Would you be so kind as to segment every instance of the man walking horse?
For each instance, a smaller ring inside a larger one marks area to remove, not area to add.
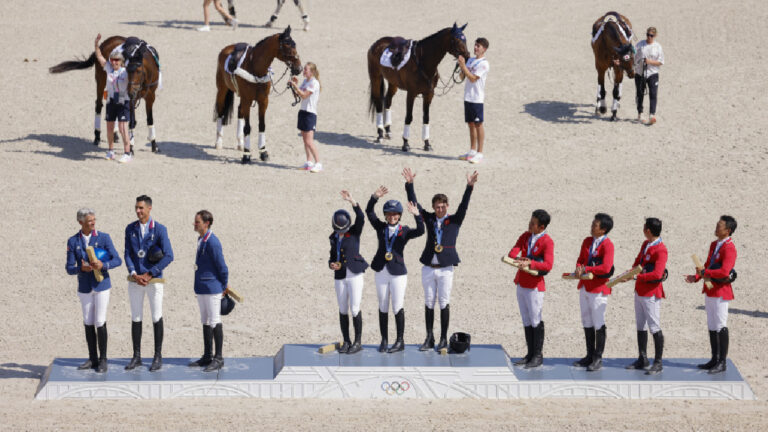
[[[621,97],[623,75],[625,71],[630,79],[634,79],[634,48],[631,41],[634,36],[631,23],[626,17],[616,12],[608,12],[593,23],[591,44],[594,54],[598,78],[597,100],[595,113],[605,114],[606,110],[605,94],[605,74],[608,69],[612,69],[614,77],[612,112],[611,121],[616,120]]]

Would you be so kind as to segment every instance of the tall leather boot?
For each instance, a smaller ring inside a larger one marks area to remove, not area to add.
[[[97,372],[102,373],[106,373],[108,368],[107,361],[107,345],[108,335],[106,323],[105,323],[100,327],[96,328],[97,338],[100,354]]]
[[[649,362],[647,356],[647,352],[648,332],[644,330],[642,331],[637,331],[637,340],[638,346],[639,356],[637,360],[631,364],[626,366],[626,369],[644,369],[649,366]],[[655,343],[655,337],[654,340]]]
[[[447,341],[448,336],[447,336],[450,318],[450,304],[440,310],[441,328],[441,333],[439,341],[435,349],[436,351],[440,351],[441,349],[446,348],[448,344]]]
[[[541,321],[538,326],[533,328],[533,354],[530,361],[525,365],[525,369],[535,368],[541,366],[543,363],[543,353],[544,331],[544,323],[545,322]]]
[[[78,370],[96,369],[98,365],[97,339],[95,327],[92,325],[84,325],[85,332],[85,336],[87,344],[89,355],[88,359],[85,362],[78,366]]]
[[[349,318],[348,314],[339,313],[339,319],[341,331],[343,338],[343,344],[339,347],[338,352],[344,354],[348,352],[351,342],[349,334]]]
[[[161,317],[157,322],[153,323],[154,343],[154,356],[149,371],[153,372],[161,369],[162,365],[162,346],[164,334],[164,329],[163,318]]]
[[[382,353],[386,352],[388,347],[388,313],[379,311],[379,323],[381,338],[380,347],[379,345],[378,351]]]
[[[718,337],[718,341],[719,355],[718,362],[709,370],[708,374],[715,374],[727,371],[726,370],[727,356],[729,345],[729,333],[727,327],[723,327],[719,332],[717,332]]]
[[[207,366],[211,363],[212,359],[212,350],[213,328],[207,325],[203,325],[204,352],[201,358],[195,361],[188,364],[189,367],[203,367]]]
[[[701,369],[710,369],[716,365],[719,359],[718,338],[718,331],[709,331],[709,337],[711,349],[711,358],[709,362],[702,364],[698,364],[697,367]]]
[[[652,334],[654,342],[655,351],[654,362],[650,369],[645,373],[648,375],[653,375],[657,374],[661,372],[663,368],[662,361],[664,338],[663,334],[661,330],[657,332]]]
[[[222,323],[218,323],[213,329],[213,337],[214,341],[215,353],[213,358],[210,363],[207,367],[202,370],[205,372],[218,371],[223,367],[224,363],[222,354],[223,342],[223,328]]]
[[[594,327],[589,327],[584,329],[587,352],[586,356],[579,360],[573,363],[573,366],[581,367],[585,367],[589,366],[592,362],[595,350],[595,343],[596,333]]]
[[[427,306],[425,306],[425,314],[426,334],[426,338],[423,344],[419,347],[419,351],[427,351],[435,347],[435,341],[433,333],[434,313],[434,309]]]
[[[592,363],[587,367],[587,371],[596,371],[602,369],[602,358],[606,341],[607,335],[607,329],[604,324],[600,329],[596,330],[595,345],[595,349]]]
[[[524,331],[525,339],[527,347],[527,353],[524,357],[519,360],[514,362],[513,365],[521,366],[527,364],[531,359],[533,355],[533,340],[534,328],[531,326],[524,326]]]
[[[392,353],[402,351],[404,350],[404,342],[403,338],[404,332],[404,309],[400,309],[395,315],[396,331],[396,340],[394,344],[388,349],[387,353]]]
[[[362,350],[361,340],[362,330],[362,314],[363,313],[359,312],[355,317],[354,315],[352,320],[355,333],[355,337],[354,342],[349,348],[346,354],[353,354],[358,352]]]
[[[142,365],[141,352],[142,326],[142,322],[132,322],[131,327],[131,332],[133,348],[133,355],[129,363],[125,366],[125,370],[133,370],[138,366]]]

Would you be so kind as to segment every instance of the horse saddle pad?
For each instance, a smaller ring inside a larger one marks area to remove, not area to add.
[[[248,43],[237,43],[234,48],[232,52],[227,58],[225,62],[225,71],[230,74],[233,74],[236,69],[241,65],[244,59],[244,55],[249,47]]]
[[[411,40],[407,40],[401,37],[395,37],[390,43],[384,51],[380,59],[380,64],[383,66],[398,70],[400,70],[408,61],[411,54],[412,42]]]

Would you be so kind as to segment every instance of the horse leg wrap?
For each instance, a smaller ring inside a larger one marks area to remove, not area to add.
[[[265,149],[266,144],[265,141],[265,133],[263,132],[259,132],[258,137],[258,147],[260,151],[266,150]]]
[[[251,145],[250,140],[250,136],[249,134],[244,136],[244,151],[249,152],[250,152]]]
[[[429,124],[424,124],[422,128],[422,137],[425,141],[429,140]]]
[[[222,148],[223,140],[223,124],[222,119],[221,117],[217,119],[217,126],[215,147],[216,149],[220,149]]]
[[[407,125],[407,123],[404,127],[403,134],[403,138],[406,140],[408,140],[410,135],[410,125]]]
[[[148,139],[150,142],[156,140],[155,128],[154,125],[150,125],[149,127],[148,125]]]
[[[161,90],[163,88],[162,79],[162,71],[159,71],[158,73],[158,77],[157,90]]]
[[[94,121],[94,128],[96,131],[100,131],[101,129],[101,115],[99,114],[95,114]]]
[[[244,132],[245,120],[240,118],[239,118],[237,122],[237,149],[240,150],[243,148],[244,142]]]
[[[134,129],[129,129],[129,140],[131,147],[132,149],[135,143],[134,134]]]
[[[390,126],[392,123],[391,114],[391,110],[389,109],[385,109],[384,114],[384,125],[386,126]]]
[[[377,129],[383,129],[384,122],[383,119],[383,114],[381,113],[377,113],[376,116],[376,121]]]
[[[619,109],[620,105],[619,99],[614,99],[612,103],[612,106],[611,111],[615,113]]]

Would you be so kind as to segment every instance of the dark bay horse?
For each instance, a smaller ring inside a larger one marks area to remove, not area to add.
[[[131,101],[131,109],[130,132],[131,149],[133,153],[135,118],[134,111],[140,100],[144,98],[149,134],[148,139],[151,143],[153,153],[159,151],[156,141],[153,117],[153,105],[155,101],[155,95],[160,79],[160,73],[158,61],[149,49],[141,49],[141,62],[132,62],[127,65],[129,84],[128,90]],[[100,141],[101,121],[101,114],[103,106],[103,97],[106,84],[106,73],[102,67],[95,66],[96,94],[94,132],[94,145],[98,145]],[[49,72],[55,74],[75,70],[89,69],[96,64],[96,56],[93,52],[88,59],[63,62],[50,68]],[[126,42],[126,38],[121,36],[112,36],[103,41],[99,48],[103,56],[108,59],[112,51],[117,47]]]
[[[633,36],[631,22],[625,17],[616,12],[608,12],[594,23],[592,29],[592,47],[595,59],[595,65],[598,75],[598,85],[596,109],[595,113],[605,114],[606,110],[605,96],[606,92],[604,84],[606,71],[612,68],[614,73],[614,81],[612,111],[611,121],[616,120],[622,88],[623,73],[626,72],[630,79],[634,79],[634,47],[631,42]]]
[[[466,24],[460,28],[454,23],[453,27],[445,28],[419,41],[414,41],[410,49],[411,55],[406,64],[398,70],[380,65],[380,59],[383,53],[396,38],[384,37],[376,41],[369,49],[367,55],[370,84],[370,96],[369,107],[372,117],[375,109],[378,136],[377,143],[383,138],[385,129],[387,138],[389,138],[391,120],[389,113],[393,97],[399,88],[407,91],[405,126],[403,133],[403,151],[409,151],[410,147],[408,141],[415,97],[419,95],[423,96],[423,128],[424,150],[432,150],[429,140],[429,109],[439,77],[437,67],[447,52],[456,57],[461,55],[468,59],[470,54],[466,46],[466,39],[463,33]],[[389,87],[385,89],[385,79]],[[384,109],[386,116],[381,114]],[[386,117],[386,126],[383,118]]]
[[[290,37],[291,30],[289,25],[284,31],[265,38],[252,47],[242,47],[246,44],[230,45],[222,49],[218,57],[216,80],[217,92],[214,110],[214,118],[217,122],[216,149],[222,148],[223,136],[223,125],[229,124],[232,114],[235,92],[240,98],[238,113],[238,149],[243,148],[242,163],[246,164],[251,162],[250,145],[250,107],[255,100],[258,105],[259,111],[259,131],[258,144],[261,161],[267,161],[269,157],[265,143],[265,114],[268,104],[268,98],[272,83],[268,69],[275,58],[284,62],[290,69],[291,75],[298,75],[303,70],[294,40]],[[237,68],[228,72],[225,68],[228,59],[238,46],[244,48],[243,59]]]

